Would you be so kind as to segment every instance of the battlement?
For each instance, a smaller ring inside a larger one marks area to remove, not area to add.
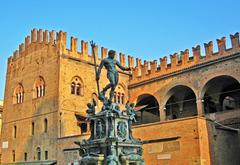
[[[72,36],[70,37],[70,41],[67,41],[67,33],[62,31],[57,32],[53,31],[49,32],[48,30],[43,31],[42,29],[38,29],[38,30],[34,28],[35,29],[31,30],[31,35],[25,38],[25,42],[20,44],[18,50],[15,51],[12,56],[9,57],[8,62],[9,63],[13,62],[31,52],[30,50],[35,51],[41,49],[45,47],[54,47],[56,50],[60,55],[62,54],[85,61],[89,63],[94,63],[94,58],[92,54],[91,48],[89,43],[83,40],[79,43],[77,38],[76,38]],[[123,66],[134,67],[134,59],[132,56],[128,55],[128,59],[127,60],[125,54],[120,52],[116,57],[120,62]],[[103,58],[107,57],[108,49],[109,48],[101,47],[100,50],[100,57],[98,53],[99,52],[99,48],[97,45],[95,48],[95,54],[98,58],[96,59],[97,65]],[[70,48],[67,48],[67,45],[70,45]],[[69,42],[71,44],[66,44]],[[79,50],[79,46],[80,44],[80,48]],[[32,48],[30,47],[34,47],[34,49]]]
[[[230,35],[230,38],[232,47],[227,49],[226,46],[226,37],[222,37],[221,39],[217,39],[217,42],[218,52],[213,52],[213,42],[211,41],[207,43],[204,43],[205,52],[205,56],[201,54],[201,49],[200,45],[195,46],[197,47],[192,47],[192,56],[189,55],[189,50],[187,49],[183,51],[180,52],[180,55],[177,53],[170,55],[170,63],[167,63],[167,57],[160,58],[160,64],[157,63],[157,60],[149,61],[151,62],[144,61],[144,64],[141,64],[141,60],[137,59],[136,58],[136,63],[137,63],[133,70],[132,78],[130,82],[132,84],[137,83],[141,81],[164,75],[185,69],[186,69],[195,65],[197,65],[211,61],[213,61],[223,57],[232,55],[236,53],[240,53],[239,37],[239,33],[235,33],[234,35]]]
[[[42,29],[36,30],[38,29],[35,29],[31,30],[31,35],[28,35],[25,39],[24,43],[21,43],[18,48],[18,49],[14,51],[13,55],[8,58],[8,64],[17,60],[23,57],[31,51],[30,49],[32,49],[32,51],[39,49],[40,49],[45,46],[56,46],[55,41],[55,32],[53,31],[49,32],[48,30],[43,31]],[[34,49],[30,48],[34,45],[35,46]]]
[[[167,56],[161,57],[159,65],[157,60],[149,61],[144,61],[143,64],[141,59],[132,57],[131,55],[126,55],[120,52],[116,58],[120,61],[121,65],[126,66],[132,68],[132,77],[130,83],[136,83],[143,80],[167,74],[184,69],[189,68],[189,67],[217,59],[222,57],[231,55],[240,52],[239,39],[239,33],[235,33],[234,35],[230,35],[231,43],[231,48],[226,49],[226,37],[222,37],[221,39],[217,39],[218,52],[213,52],[213,42],[204,43],[205,55],[201,55],[201,49],[200,45],[195,46],[197,47],[192,47],[192,54],[190,57],[188,49],[180,52],[180,55],[177,53],[170,55],[170,63],[167,62]],[[93,64],[94,62],[94,58],[91,51],[89,51],[90,47],[89,43],[83,40],[79,43],[77,38],[71,36],[69,41],[67,41],[67,33],[62,31],[57,32],[39,29],[33,29],[30,36],[25,37],[25,42],[19,45],[19,47],[8,60],[9,64],[24,56],[30,52],[39,50],[45,47],[53,47],[59,55],[64,55],[84,61]],[[98,58],[96,59],[97,65],[104,58],[106,57],[108,52],[108,48],[102,47],[101,48],[99,57],[98,45],[95,48],[95,53]],[[67,45],[70,45],[70,48],[67,48]],[[71,44],[66,44],[69,42]]]

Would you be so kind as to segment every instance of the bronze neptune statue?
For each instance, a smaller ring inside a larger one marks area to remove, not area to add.
[[[131,69],[123,66],[118,62],[120,61],[115,60],[114,57],[116,52],[114,50],[110,50],[108,53],[108,57],[102,60],[99,66],[98,70],[96,74],[96,80],[98,81],[100,77],[101,71],[103,67],[104,66],[107,71],[107,78],[109,79],[110,83],[106,85],[100,93],[100,98],[105,97],[105,94],[108,89],[111,88],[109,96],[109,99],[111,102],[114,94],[114,91],[118,83],[119,78],[119,74],[118,71],[115,66],[117,65],[121,70],[128,71]]]
[[[121,110],[118,104],[111,101],[113,97],[115,89],[118,83],[119,74],[116,66],[123,70],[130,70],[130,68],[126,68],[120,64],[117,60],[114,59],[115,51],[109,50],[108,57],[103,59],[100,64],[98,70],[96,64],[96,58],[94,52],[95,43],[91,42],[94,58],[96,77],[97,83],[97,87],[99,98],[103,103],[101,111],[97,112],[95,110],[96,103],[94,99],[92,103],[88,103],[87,115],[88,113],[86,120],[90,121],[91,134],[90,138],[79,143],[75,143],[79,145],[80,157],[79,164],[82,165],[98,164],[105,165],[127,165],[132,164],[145,165],[144,161],[142,157],[142,142],[138,139],[133,138],[132,133],[132,122],[136,122],[135,117],[134,105],[128,102],[125,106],[126,110]],[[105,86],[101,92],[99,92],[99,85],[98,81],[100,77],[101,71],[104,66],[107,71],[107,77],[110,83]],[[104,95],[109,88],[110,90],[110,95],[109,99]]]

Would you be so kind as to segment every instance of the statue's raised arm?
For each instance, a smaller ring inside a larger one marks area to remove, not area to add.
[[[125,67],[121,65],[119,61],[116,60],[116,65],[122,70],[126,71],[130,71],[131,69],[129,67]]]

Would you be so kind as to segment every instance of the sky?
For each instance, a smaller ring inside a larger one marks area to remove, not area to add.
[[[227,47],[231,47],[230,42],[229,35],[240,31],[239,10],[240,0],[189,0],[125,0],[94,0],[90,1],[84,0],[20,0],[0,1],[0,100],[4,99],[4,93],[7,62],[7,58],[17,49],[19,44],[23,42],[25,37],[30,34],[32,28],[60,31],[61,30],[67,32],[68,40],[70,44],[70,36],[76,37],[80,40],[88,41],[93,40],[100,46],[115,50],[122,53],[147,60],[159,60],[159,58],[187,49],[191,50],[193,46],[200,45],[204,55],[204,49],[203,44],[214,40],[214,50],[217,51],[216,44],[216,39],[225,36],[227,37]]]

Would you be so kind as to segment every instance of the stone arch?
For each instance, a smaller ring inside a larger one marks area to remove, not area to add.
[[[159,99],[155,97],[157,96],[155,96],[151,93],[147,91],[144,91],[144,90],[140,92],[132,92],[133,96],[132,94],[129,101],[132,103],[137,104],[138,98],[139,96],[144,95],[153,95],[157,100]]]
[[[13,95],[13,104],[18,104],[23,103],[24,97],[24,88],[22,84],[20,83],[18,83],[18,84],[14,90]]]
[[[228,75],[220,75],[210,79],[206,82],[202,88],[201,95],[204,107],[204,112],[207,113],[212,113],[229,110],[239,109],[240,107],[240,84],[238,80],[232,76]]]
[[[137,124],[143,124],[156,122],[160,121],[159,103],[158,102],[156,98],[152,95],[150,94],[142,94],[137,97],[136,105],[136,109],[142,109],[136,112],[137,116]]]
[[[39,76],[35,81],[33,87],[33,98],[37,98],[45,96],[46,89],[45,88],[46,86],[44,78],[41,76]]]
[[[125,92],[127,88],[127,87],[124,83],[120,82],[117,84],[122,87],[124,90]]]
[[[185,80],[185,81],[181,79],[180,79],[176,81],[172,81],[172,83],[170,83],[164,87],[161,91],[158,91],[158,93],[161,93],[162,97],[162,105],[165,105],[167,101],[171,96],[171,93],[172,95],[174,90],[173,89],[178,86],[180,87],[181,86],[185,86],[193,91],[196,96],[198,95],[196,94],[197,92],[198,87],[191,82],[193,81],[189,82]]]
[[[84,84],[82,79],[80,79],[82,78],[78,76],[74,76],[71,80],[71,86],[70,84],[71,88],[70,87],[71,91],[71,94],[76,95],[83,96],[84,94]]]
[[[186,117],[193,116],[197,115],[197,108],[196,99],[196,95],[193,89],[188,86],[184,85],[177,85],[168,90],[168,91],[164,97],[164,108],[166,115],[166,119],[174,119]]]

